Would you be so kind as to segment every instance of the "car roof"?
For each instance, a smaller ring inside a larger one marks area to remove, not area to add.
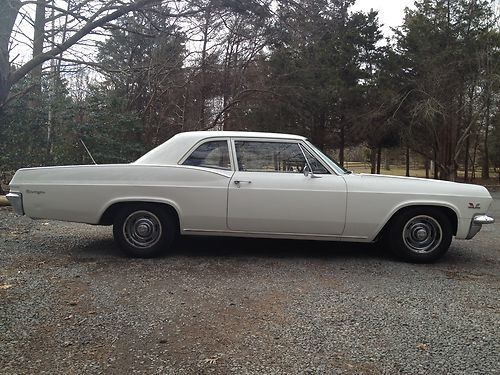
[[[305,137],[297,135],[288,134],[282,133],[260,132],[244,131],[193,131],[187,132],[179,133],[173,137],[199,138],[200,140],[205,138],[216,137],[244,137],[267,138],[292,139],[304,140]]]
[[[205,139],[222,137],[241,138],[259,138],[263,139],[267,138],[289,140],[305,140],[306,138],[302,136],[288,134],[278,133],[239,131],[193,131],[189,132],[178,133],[167,141],[147,153],[135,162],[137,164],[175,164],[197,143]]]

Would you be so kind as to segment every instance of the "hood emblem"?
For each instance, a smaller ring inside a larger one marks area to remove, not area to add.
[[[480,203],[476,203],[470,202],[468,204],[468,208],[471,209],[480,209]]]

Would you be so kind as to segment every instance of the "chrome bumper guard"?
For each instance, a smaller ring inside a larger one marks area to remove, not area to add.
[[[485,224],[491,224],[495,222],[495,219],[486,215],[478,215],[473,218],[473,223],[476,224],[482,225]]]
[[[486,215],[476,215],[472,220],[468,235],[467,235],[466,239],[470,239],[474,237],[480,230],[483,224],[493,224],[495,221],[495,219]]]
[[[16,213],[20,215],[24,215],[24,212],[22,198],[22,194],[20,193],[9,193],[5,196],[9,201],[11,205],[14,209]]]

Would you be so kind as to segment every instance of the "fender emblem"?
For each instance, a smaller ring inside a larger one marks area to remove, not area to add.
[[[26,190],[26,193],[29,194],[37,194],[35,195],[45,194],[45,191],[41,191],[29,190],[30,189]]]
[[[480,209],[480,203],[476,203],[470,202],[468,204],[468,208],[473,209]]]

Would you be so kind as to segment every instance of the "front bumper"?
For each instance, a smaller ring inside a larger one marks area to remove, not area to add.
[[[493,224],[495,221],[495,219],[486,215],[477,215],[472,219],[469,231],[467,236],[466,239],[470,239],[474,237],[480,230],[484,224]]]
[[[11,205],[14,209],[16,213],[20,215],[24,215],[23,203],[22,198],[22,194],[20,193],[9,193],[5,196],[9,201]]]

